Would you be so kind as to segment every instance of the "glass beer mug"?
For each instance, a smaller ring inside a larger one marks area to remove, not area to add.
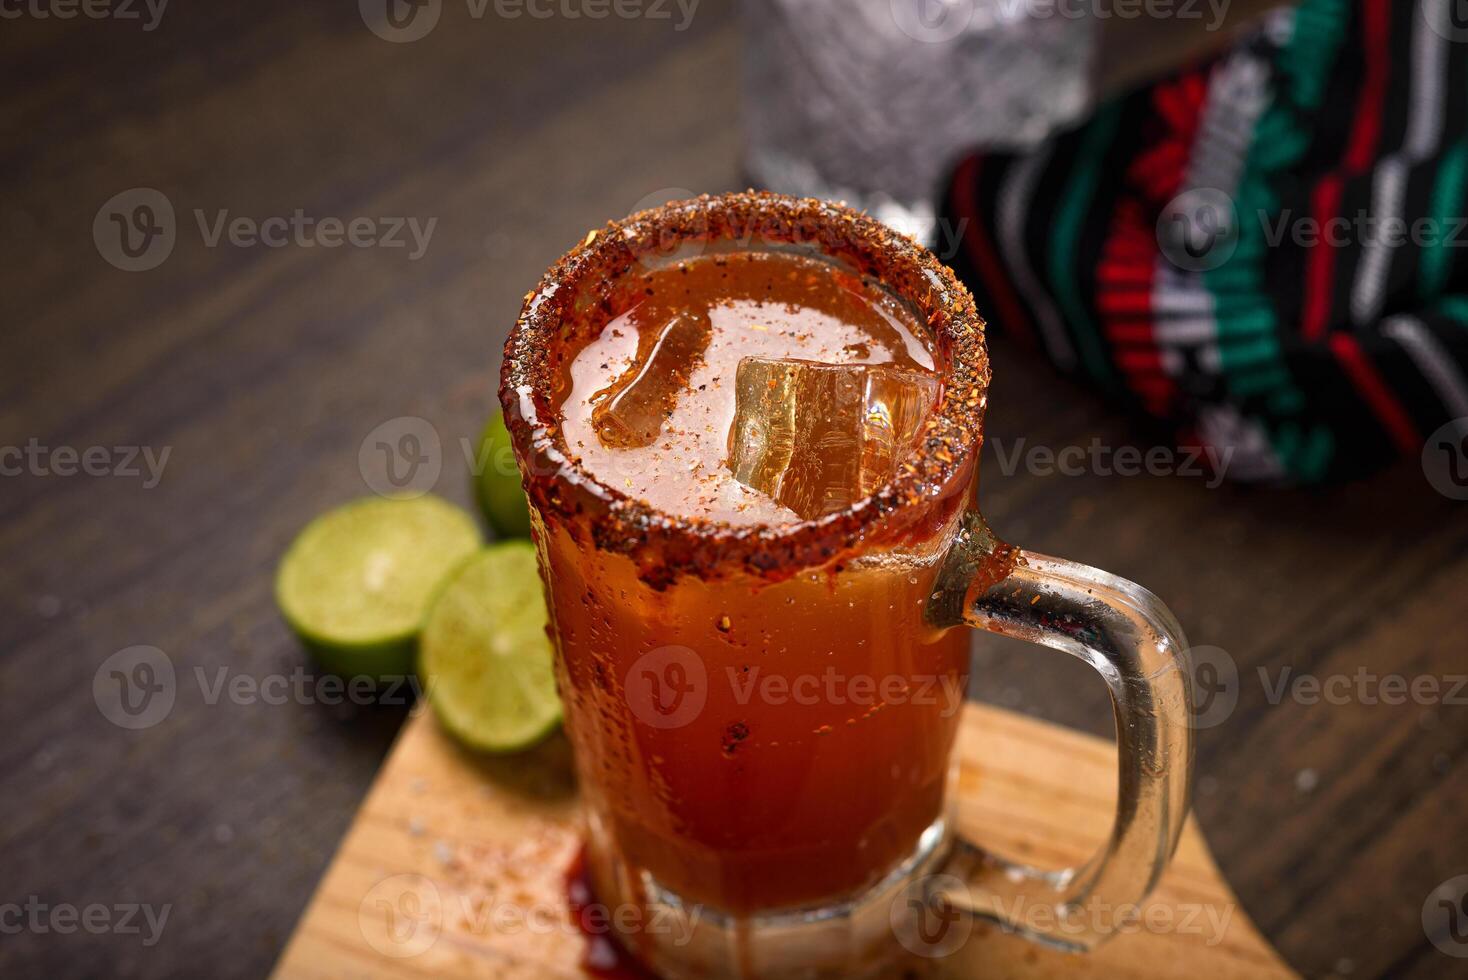
[[[557,654],[556,670],[586,813],[588,866],[601,903],[639,912],[618,938],[634,956],[665,977],[842,977],[883,974],[912,947],[917,905],[999,921],[1039,942],[1084,952],[1106,938],[1106,929],[1078,914],[1085,902],[1135,905],[1152,889],[1173,853],[1187,812],[1192,748],[1182,633],[1169,611],[1145,589],[1103,571],[1007,546],[990,532],[977,509],[977,470],[990,373],[983,324],[965,287],[925,249],[866,216],[832,204],[750,192],[667,204],[596,231],[555,265],[530,295],[507,344],[500,394],[528,495]],[[568,365],[635,298],[632,277],[700,255],[756,251],[812,257],[886,292],[926,332],[942,393],[916,444],[881,488],[834,514],[778,525],[735,525],[659,509],[588,470],[563,435]],[[1040,870],[981,853],[956,835],[949,805],[953,750],[968,673],[970,627],[1015,636],[1076,655],[1103,675],[1114,701],[1119,753],[1119,800],[1113,831],[1095,858],[1076,868]],[[1056,908],[1046,927],[1004,919],[1016,898]],[[867,678],[859,698],[855,681],[832,695],[831,678]],[[651,928],[672,916],[681,928]]]

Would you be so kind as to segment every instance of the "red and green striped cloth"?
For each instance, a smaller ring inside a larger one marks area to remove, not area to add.
[[[947,188],[943,216],[962,235],[955,263],[994,326],[1032,344],[1064,371],[1081,377],[1177,429],[1181,443],[1232,449],[1228,477],[1309,482],[1361,473],[1401,454],[1418,455],[1429,435],[1450,420],[1468,417],[1468,270],[1459,250],[1468,248],[1468,25],[1454,21],[1454,0],[1307,0],[1276,14],[1221,56],[1103,107],[1084,124],[1023,155],[977,155],[962,161]]]

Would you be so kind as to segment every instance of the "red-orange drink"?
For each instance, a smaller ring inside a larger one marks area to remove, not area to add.
[[[649,584],[625,556],[600,551],[565,524],[551,522],[540,531],[568,730],[591,806],[620,854],[682,898],[736,914],[840,900],[874,883],[915,851],[920,835],[938,819],[966,673],[968,637],[924,626],[924,605],[959,497],[934,500],[927,529],[900,549],[797,573],[779,582],[745,574],[710,582],[693,575]],[[671,514],[741,524],[795,524],[803,516],[736,481],[727,464],[740,361],[752,356],[843,364],[886,364],[932,374],[933,354],[909,313],[876,288],[819,260],[771,253],[708,254],[628,277],[607,308],[604,328],[568,360],[560,393],[564,438],[587,472]],[[637,374],[670,321],[689,313],[711,320],[706,345],[686,380],[681,379],[656,439],[634,448],[598,432],[597,410],[616,397],[617,383]],[[855,448],[826,439],[820,456],[827,463]]]

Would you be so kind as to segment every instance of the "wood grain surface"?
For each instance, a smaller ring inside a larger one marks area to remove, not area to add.
[[[357,975],[408,980],[425,975],[490,980],[582,977],[587,946],[566,903],[567,872],[580,850],[581,835],[566,741],[560,738],[537,752],[538,768],[488,769],[460,751],[426,711],[408,722],[276,968],[275,980],[318,980]],[[1188,825],[1172,865],[1134,928],[1084,958],[1038,947],[998,928],[984,926],[955,934],[934,955],[894,966],[894,976],[1001,980],[1039,980],[1063,976],[1174,980],[1203,976],[1220,980],[1286,980],[1294,975],[1268,947],[1223,881],[1195,824]],[[960,834],[987,849],[1049,868],[1078,865],[1090,857],[1109,831],[1115,805],[1116,751],[1103,740],[992,707],[968,706],[959,732],[956,814]]]
[[[467,504],[467,464],[460,449],[491,409],[501,342],[524,294],[547,264],[595,223],[666,195],[740,186],[737,17],[728,5],[709,0],[681,32],[675,20],[505,19],[444,1],[438,26],[420,41],[391,44],[368,31],[354,2],[170,4],[152,31],[136,20],[21,16],[0,20],[0,179],[0,447],[107,448],[113,476],[63,475],[65,465],[37,464],[0,478],[0,713],[0,903],[108,908],[114,928],[60,932],[46,920],[0,936],[0,975],[262,976],[277,959],[403,719],[403,709],[347,705],[311,684],[276,704],[217,684],[291,678],[311,667],[274,612],[269,582],[282,548],[312,515],[366,491],[357,453],[374,426],[405,415],[426,418],[440,437],[439,493]],[[1153,446],[1158,437],[998,339],[981,502],[995,529],[1017,544],[1101,566],[1153,588],[1174,608],[1193,642],[1225,651],[1226,721],[1200,734],[1196,814],[1222,869],[1267,938],[1306,976],[1468,976],[1467,947],[1422,925],[1439,885],[1468,872],[1468,712],[1451,678],[1463,674],[1468,531],[1461,506],[1434,494],[1413,462],[1359,484],[1307,492],[1212,486],[1196,476],[1059,475],[1028,454],[1034,448]],[[976,641],[975,697],[1104,735],[1112,724],[1104,690],[1080,663],[986,636]],[[393,248],[211,244],[197,218],[293,216],[438,219],[420,259]],[[176,243],[151,271],[124,272],[102,258],[93,221],[112,196],[139,187],[161,191],[176,212]],[[151,728],[123,729],[102,714],[93,684],[111,655],[138,644],[158,648],[174,671],[175,703]],[[1275,693],[1284,670],[1320,680],[1369,675],[1440,679],[1440,694],[1395,705],[1349,688],[1343,700]],[[157,941],[114,926],[128,904],[170,909]],[[170,452],[158,483],[130,475],[117,446]]]

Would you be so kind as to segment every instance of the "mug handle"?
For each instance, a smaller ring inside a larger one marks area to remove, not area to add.
[[[1101,903],[1111,910],[1136,909],[1159,880],[1177,846],[1189,806],[1193,757],[1191,677],[1184,664],[1185,637],[1171,612],[1149,590],[1106,572],[1062,559],[1021,551],[997,540],[977,512],[968,512],[943,569],[927,614],[936,626],[968,625],[1058,649],[1084,660],[1107,680],[1115,714],[1119,763],[1117,812],[1108,842],[1085,865],[1050,871],[1006,861],[959,840],[942,874],[928,879],[935,892],[923,898],[995,923],[1032,941],[1074,952],[1091,951],[1121,925],[1116,915],[1083,917],[1086,904]],[[1047,926],[1016,920],[1010,911],[1039,900],[1055,908]]]

